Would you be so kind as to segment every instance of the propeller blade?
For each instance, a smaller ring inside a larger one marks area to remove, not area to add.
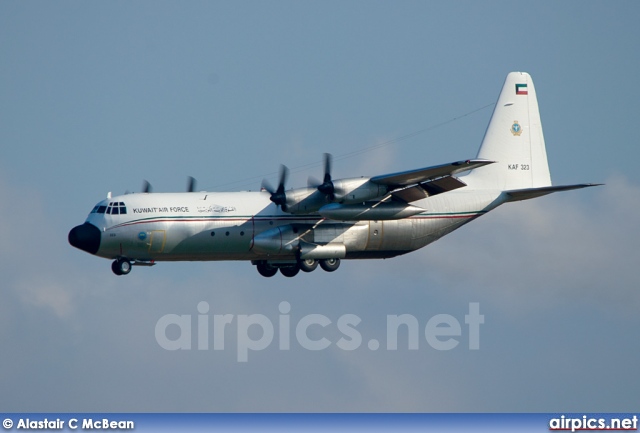
[[[152,191],[152,187],[150,183],[146,180],[144,180],[143,185],[142,191],[145,193],[151,193]]]
[[[309,176],[308,179],[308,187],[312,188],[316,188],[322,184],[322,182],[316,178],[312,176]]]
[[[280,192],[284,193],[285,186],[288,178],[289,173],[289,169],[284,165],[281,164],[280,171],[280,179],[278,187],[278,192]]]
[[[332,159],[332,155],[328,153],[324,153],[323,155],[324,159],[324,182],[331,181],[331,175]]]
[[[335,188],[331,176],[332,156],[328,153],[324,153],[324,174],[323,183],[317,186],[317,189],[322,193],[328,196],[330,200],[334,200],[334,196]]]
[[[196,179],[190,176],[188,178],[187,192],[195,192],[196,186]]]
[[[285,165],[281,165],[280,169],[279,182],[277,189],[274,190],[272,186],[268,182],[265,178],[262,183],[262,187],[266,190],[271,194],[270,199],[273,203],[281,207],[284,212],[286,209],[286,197],[285,188],[287,180],[289,174],[289,170]]]
[[[269,182],[265,179],[263,179],[261,186],[261,187],[267,191],[272,194],[276,191],[275,190]]]

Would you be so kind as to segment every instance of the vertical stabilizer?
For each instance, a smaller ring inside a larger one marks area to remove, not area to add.
[[[552,186],[551,182],[544,139],[534,84],[529,74],[524,72],[510,72],[507,77],[497,102],[478,154],[478,158],[496,161],[495,164],[475,170],[464,178],[471,188],[509,190]]]

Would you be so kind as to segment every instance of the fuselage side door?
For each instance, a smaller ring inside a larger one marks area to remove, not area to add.
[[[163,253],[166,241],[166,230],[152,230],[149,235],[149,253]]]

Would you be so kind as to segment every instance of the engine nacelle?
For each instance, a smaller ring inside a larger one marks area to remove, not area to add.
[[[386,195],[390,189],[385,185],[380,185],[372,182],[367,178],[353,178],[349,179],[334,180],[335,196],[334,202],[343,204],[360,203]]]
[[[334,203],[323,206],[319,211],[320,215],[326,218],[345,221],[376,220],[393,220],[405,218],[424,212],[426,209],[404,203],[386,202],[367,202],[369,203],[343,204]]]
[[[286,202],[287,202],[285,211],[292,214],[307,214],[316,212],[323,206],[328,203],[327,197],[315,188],[307,187],[303,188],[297,188],[285,192],[286,196]]]
[[[316,188],[310,187],[298,188],[285,191],[286,199],[285,212],[293,214],[308,214],[316,212],[328,203],[340,203],[345,204],[360,203],[384,196],[389,190],[387,186],[383,185],[379,185],[369,181],[369,178],[353,178],[351,179],[342,179],[334,181],[334,197],[331,201],[328,195],[321,192]]]

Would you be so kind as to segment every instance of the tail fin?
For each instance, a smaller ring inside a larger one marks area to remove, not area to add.
[[[497,102],[478,154],[478,158],[496,161],[496,163],[473,171],[463,179],[471,188],[509,190],[551,186],[551,181],[535,88],[529,74],[524,72],[510,72],[507,77]]]

